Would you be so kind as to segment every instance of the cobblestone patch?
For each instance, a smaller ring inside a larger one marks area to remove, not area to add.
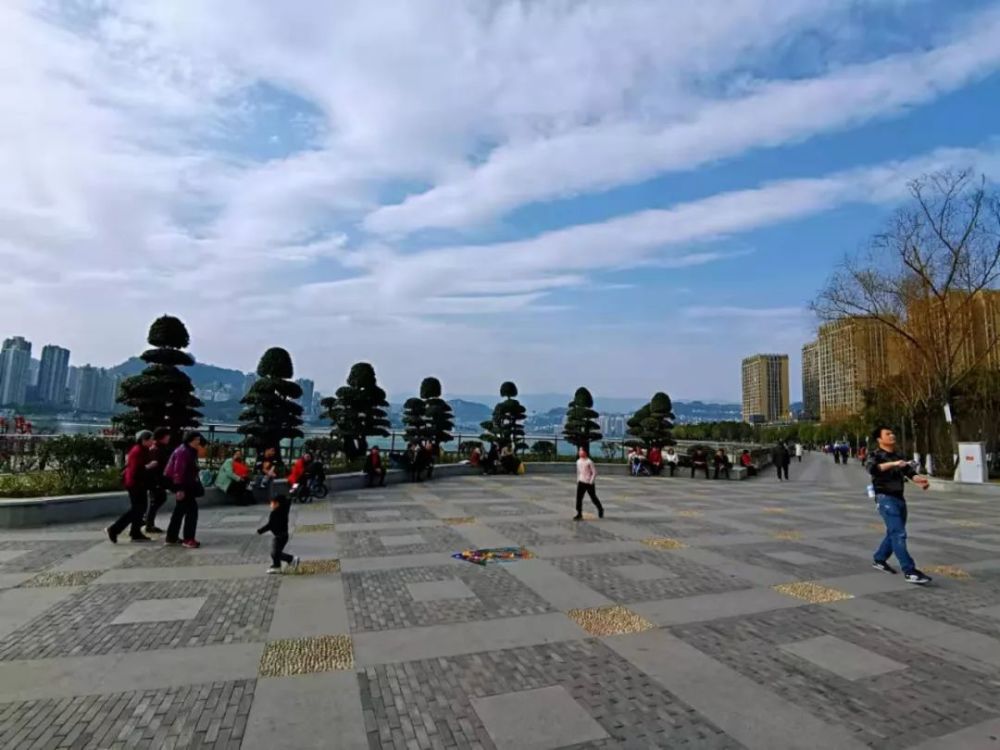
[[[652,629],[656,626],[630,609],[616,605],[612,606],[586,609],[572,609],[566,614],[589,634],[599,637],[637,633]]]
[[[163,689],[0,704],[0,747],[21,750],[53,750],[57,748],[71,748],[75,750],[118,750],[122,748],[152,748],[240,750],[256,684],[256,680],[239,680]]]
[[[96,538],[92,540],[22,540],[0,541],[0,553],[21,553],[4,561],[5,555],[0,555],[0,573],[37,572],[58,564],[102,542],[102,540]],[[103,543],[110,543],[104,538]]]
[[[668,537],[649,537],[651,538],[642,539],[640,543],[652,548],[662,550],[673,550],[686,548],[687,545],[676,539]]]
[[[278,591],[278,581],[270,577],[257,580],[183,581],[160,583],[101,584],[87,587],[60,602],[24,626],[0,640],[0,660],[33,659],[192,647],[229,643],[262,641],[266,639]],[[207,600],[193,619],[145,623],[111,624],[133,601],[152,599],[182,599],[206,596]]]
[[[560,685],[610,735],[607,739],[575,744],[572,748],[693,748],[719,750],[743,747],[711,722],[598,641],[590,640],[499,651],[368,668],[358,675],[369,747],[417,750],[444,748],[497,748],[470,703],[475,698]]]
[[[340,547],[339,551],[342,558],[356,558],[390,556],[435,552],[457,552],[469,546],[467,539],[448,527],[437,526],[418,529],[367,531],[354,531],[338,532],[337,537]],[[405,539],[418,536],[421,541],[403,544],[392,544],[385,541],[394,537]]]
[[[315,524],[300,524],[295,527],[295,533],[322,533],[335,531],[335,524],[331,523],[319,523]]]
[[[774,590],[785,595],[815,604],[828,603],[854,598],[853,596],[845,592],[818,584],[814,582],[805,581],[782,584],[774,586]]]
[[[806,543],[799,543],[788,541],[771,542],[706,548],[744,564],[769,568],[802,578],[828,578],[862,572],[870,569],[870,559],[832,552],[828,550],[816,548]],[[772,556],[767,553],[785,553],[794,551],[818,559],[814,562],[789,562]]]
[[[341,569],[341,564],[339,559],[316,559],[301,561],[297,567],[285,569],[287,575],[317,575],[339,573]]]
[[[922,588],[916,597],[909,591],[892,592],[875,595],[871,598],[884,604],[961,628],[985,634],[996,638],[1000,637],[1000,619],[976,611],[1000,606],[1000,576],[985,577],[983,573],[978,573],[972,581],[947,585],[933,585]]]
[[[342,574],[351,631],[376,631],[547,613],[553,611],[548,603],[500,567],[449,566],[409,568],[387,571],[352,572]],[[475,594],[475,598],[464,598],[417,602],[410,595],[406,584],[460,579]]]
[[[522,522],[490,522],[489,526],[508,538],[522,545],[539,546],[549,544],[564,544],[612,541],[619,539],[616,535],[602,529],[597,524],[583,523],[571,520],[552,520],[554,521]]]
[[[438,520],[436,516],[424,507],[412,504],[395,503],[391,504],[366,505],[362,508],[338,507],[333,508],[333,521],[338,524],[355,523],[366,523],[396,521]],[[379,519],[368,514],[378,511],[398,511],[398,515]]]
[[[674,634],[696,648],[829,723],[843,725],[855,732],[858,739],[874,748],[893,750],[912,746],[924,739],[946,734],[997,715],[995,679],[956,665],[876,624],[860,622],[817,605],[670,628]],[[832,636],[907,666],[903,669],[864,679],[846,679],[783,650],[780,646],[822,636]]]
[[[277,677],[322,672],[352,670],[354,666],[353,645],[349,635],[327,635],[318,637],[278,640],[267,643],[260,662],[259,673],[261,677]]]
[[[100,570],[85,570],[83,571],[53,572],[43,572],[20,584],[20,588],[63,587],[68,586],[84,586],[100,577],[106,571]]]
[[[586,556],[551,558],[547,561],[615,602],[622,603],[670,599],[709,593],[718,593],[749,588],[751,584],[733,575],[723,573],[673,554],[641,550],[628,552]],[[637,581],[615,572],[612,568],[643,563],[649,563],[663,568],[674,577],[645,581]]]
[[[145,546],[122,562],[120,568],[162,568],[227,565],[264,564],[270,562],[270,534],[258,535],[255,529],[248,528],[246,535],[234,534],[214,534],[210,532],[198,535],[203,547],[197,550],[189,550],[179,546],[169,546],[155,543]]]

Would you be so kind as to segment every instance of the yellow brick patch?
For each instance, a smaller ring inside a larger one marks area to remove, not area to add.
[[[798,540],[802,538],[801,532],[793,530],[781,530],[773,533],[772,536],[776,539],[790,541]]]
[[[288,573],[294,575],[313,575],[338,573],[341,569],[340,559],[317,559],[302,561],[297,568],[292,569],[288,569]]]
[[[259,674],[263,677],[279,677],[323,672],[351,670],[354,666],[353,644],[349,635],[328,635],[319,637],[277,640],[267,643],[259,665]]]
[[[595,636],[606,636],[627,634],[643,632],[654,628],[653,624],[633,611],[618,605],[586,609],[571,609],[567,615],[589,634]]]
[[[955,526],[966,528],[978,528],[986,526],[982,522],[967,520],[949,520],[948,523]]]
[[[296,526],[296,533],[319,533],[335,531],[335,524],[331,523],[321,523],[317,524],[304,524]]]
[[[449,517],[442,519],[443,523],[450,526],[469,525],[476,523],[476,517]]]
[[[795,582],[773,586],[774,591],[814,604],[827,603],[855,598],[846,592],[820,585],[814,582]]]
[[[694,510],[683,510],[677,512],[677,516],[689,518],[695,518],[700,517],[704,514],[700,511]]]
[[[762,512],[776,514],[781,513],[785,513],[786,509],[785,508],[770,506],[772,507],[766,507],[762,508]]]
[[[56,587],[84,586],[100,577],[106,571],[100,570],[86,570],[82,571],[52,572],[43,572],[20,584],[19,588]]]
[[[968,580],[973,577],[966,571],[956,566],[948,565],[932,565],[922,567],[925,572],[958,580]]]
[[[664,537],[654,537],[641,540],[641,543],[652,548],[657,549],[673,550],[686,548],[687,545],[676,539]]]

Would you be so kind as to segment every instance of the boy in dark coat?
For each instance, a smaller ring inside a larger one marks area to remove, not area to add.
[[[272,564],[267,570],[268,574],[281,573],[281,563],[284,562],[296,569],[300,561],[298,557],[294,557],[284,551],[289,539],[288,522],[290,503],[287,497],[283,495],[278,495],[270,500],[271,511],[267,523],[256,531],[259,535],[270,531],[273,535],[271,552]]]

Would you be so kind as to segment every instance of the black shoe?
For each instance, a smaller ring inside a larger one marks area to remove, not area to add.
[[[154,541],[150,537],[143,535],[139,535],[137,536],[130,536],[130,541],[134,543],[142,543]]]
[[[179,539],[164,539],[164,546],[179,546],[181,543]]]
[[[883,572],[896,575],[897,571],[890,565],[885,561],[879,561],[875,560],[877,561],[873,561],[872,567]]]
[[[604,518],[604,511],[603,507],[598,510],[598,517],[602,519]]]
[[[148,525],[144,527],[144,532],[147,534],[161,534],[165,533],[164,530],[159,528],[154,525]]]
[[[576,521],[580,521],[584,520],[582,514],[578,514],[574,516],[572,520]]]
[[[110,542],[114,544],[117,544],[118,537],[118,533],[114,532],[111,527],[107,527],[105,530],[107,536]]]
[[[931,578],[920,571],[916,569],[905,575],[906,582],[918,585],[925,585],[931,582]]]

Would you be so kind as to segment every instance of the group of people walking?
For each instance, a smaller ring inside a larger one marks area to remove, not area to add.
[[[151,542],[150,534],[164,534],[164,542],[169,545],[182,545],[188,548],[198,548],[200,544],[196,538],[198,511],[197,499],[204,494],[198,466],[199,451],[206,443],[201,433],[194,431],[185,433],[180,444],[171,450],[171,432],[166,428],[159,428],[155,431],[143,430],[136,434],[135,443],[127,454],[123,476],[124,484],[129,496],[129,509],[105,530],[111,543],[115,543],[127,527],[132,542]],[[175,504],[166,532],[156,526],[156,515],[167,499],[167,491],[173,491]]]

